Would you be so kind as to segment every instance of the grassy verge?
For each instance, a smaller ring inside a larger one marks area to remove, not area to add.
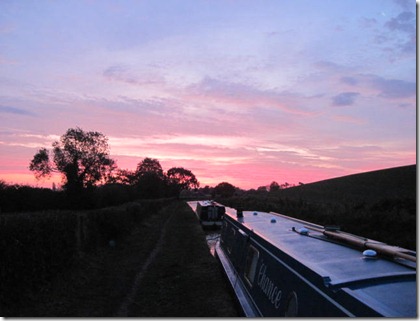
[[[129,316],[162,317],[222,317],[239,316],[236,306],[227,284],[223,277],[219,263],[210,253],[205,240],[205,235],[188,205],[184,203],[179,203],[170,219],[162,248],[155,261],[151,264],[150,268],[137,292],[134,302],[129,308]]]
[[[24,297],[26,301],[16,305],[15,310],[5,310],[1,315],[23,317],[115,317],[133,287],[133,283],[141,268],[150,256],[161,236],[163,225],[167,222],[161,246],[155,258],[148,268],[138,287],[132,302],[128,307],[128,316],[237,316],[235,305],[221,273],[218,262],[210,254],[205,241],[205,236],[191,210],[185,203],[174,203],[138,224],[129,236],[117,240],[115,245],[103,247],[93,252],[83,253],[70,270],[60,274],[50,284]]]

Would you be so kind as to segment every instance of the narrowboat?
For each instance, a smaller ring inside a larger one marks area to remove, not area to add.
[[[241,306],[244,315],[250,317],[417,317],[416,267],[416,252],[404,249],[344,232],[336,227],[326,227],[272,212],[244,211],[227,208],[221,229],[220,239],[216,246],[216,254]]]
[[[200,222],[203,227],[212,227],[221,228],[222,222],[225,212],[225,206],[214,201],[210,200],[203,201],[197,201],[196,206],[195,212]]]

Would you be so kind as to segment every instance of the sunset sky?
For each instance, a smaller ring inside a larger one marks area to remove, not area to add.
[[[0,179],[10,183],[49,187],[60,179],[36,181],[27,166],[39,148],[48,147],[70,128],[79,127],[86,131],[99,131],[109,138],[111,153],[119,168],[134,170],[137,164],[146,157],[157,158],[165,171],[175,166],[192,170],[202,186],[214,186],[224,181],[245,189],[255,188],[272,182],[307,183],[362,172],[416,163],[416,2],[400,0],[146,0],[98,1],[2,0],[0,4]]]

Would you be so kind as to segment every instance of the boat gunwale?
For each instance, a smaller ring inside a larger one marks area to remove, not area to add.
[[[263,316],[261,312],[258,308],[247,288],[240,277],[238,272],[229,259],[220,245],[219,241],[216,242],[215,250],[216,256],[221,263],[227,277],[239,303],[241,307],[242,311],[246,317],[259,317]]]

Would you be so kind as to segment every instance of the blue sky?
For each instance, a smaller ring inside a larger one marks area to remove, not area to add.
[[[255,188],[273,181],[294,183],[314,181],[366,171],[416,163],[416,1],[389,0],[205,1],[47,1],[38,1],[1,1],[0,10],[0,178],[10,182],[49,186],[52,182],[36,182],[27,167],[38,148],[48,147],[68,129],[78,126],[86,130],[100,131],[109,138],[112,156],[121,168],[133,169],[145,157],[157,158],[165,170],[177,165],[192,170],[203,186],[226,181],[243,188]]]

